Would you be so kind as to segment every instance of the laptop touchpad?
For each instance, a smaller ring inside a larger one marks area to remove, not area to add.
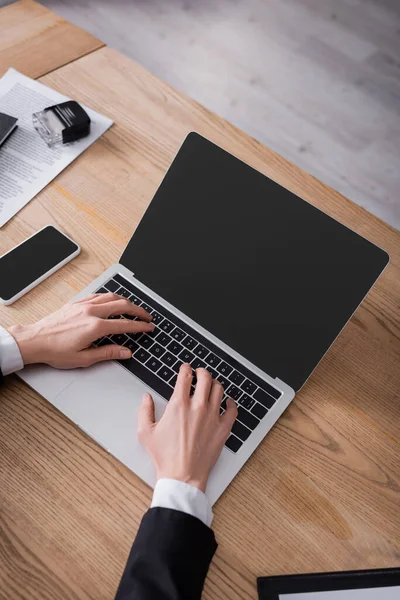
[[[151,458],[138,441],[136,432],[137,428],[137,415],[142,395],[145,390],[143,385],[129,373],[115,363],[102,363],[86,369],[77,370],[75,379],[56,399],[55,406],[102,446],[140,476],[142,469],[146,470]]]

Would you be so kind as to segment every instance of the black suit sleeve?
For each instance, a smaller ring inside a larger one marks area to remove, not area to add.
[[[196,600],[200,599],[210,563],[217,547],[213,531],[196,518],[183,512],[164,508],[152,508],[144,516],[131,550],[117,593],[115,600]]]

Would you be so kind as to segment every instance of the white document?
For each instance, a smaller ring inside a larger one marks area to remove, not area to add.
[[[389,586],[391,587],[378,588],[358,589],[317,592],[294,593],[286,594],[279,594],[279,600],[399,600],[400,596],[400,586]]]
[[[32,113],[40,111],[47,107],[71,99],[26,76],[10,68],[0,80],[0,111],[18,118],[18,127],[0,149],[0,228],[66,167],[106,131],[113,124],[112,120],[84,106],[91,120],[91,128],[89,136],[68,145],[49,148],[34,128],[32,122]]]

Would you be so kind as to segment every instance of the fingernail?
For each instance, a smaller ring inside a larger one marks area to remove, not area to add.
[[[154,323],[150,323],[152,330],[154,330],[155,326],[155,324]]]
[[[123,359],[131,358],[132,354],[130,350],[128,349],[122,349],[120,352],[120,358]]]

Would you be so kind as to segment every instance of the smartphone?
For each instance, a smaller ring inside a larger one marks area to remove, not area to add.
[[[74,258],[80,253],[81,247],[54,226],[48,225],[0,257],[0,303],[10,305],[32,289]]]

